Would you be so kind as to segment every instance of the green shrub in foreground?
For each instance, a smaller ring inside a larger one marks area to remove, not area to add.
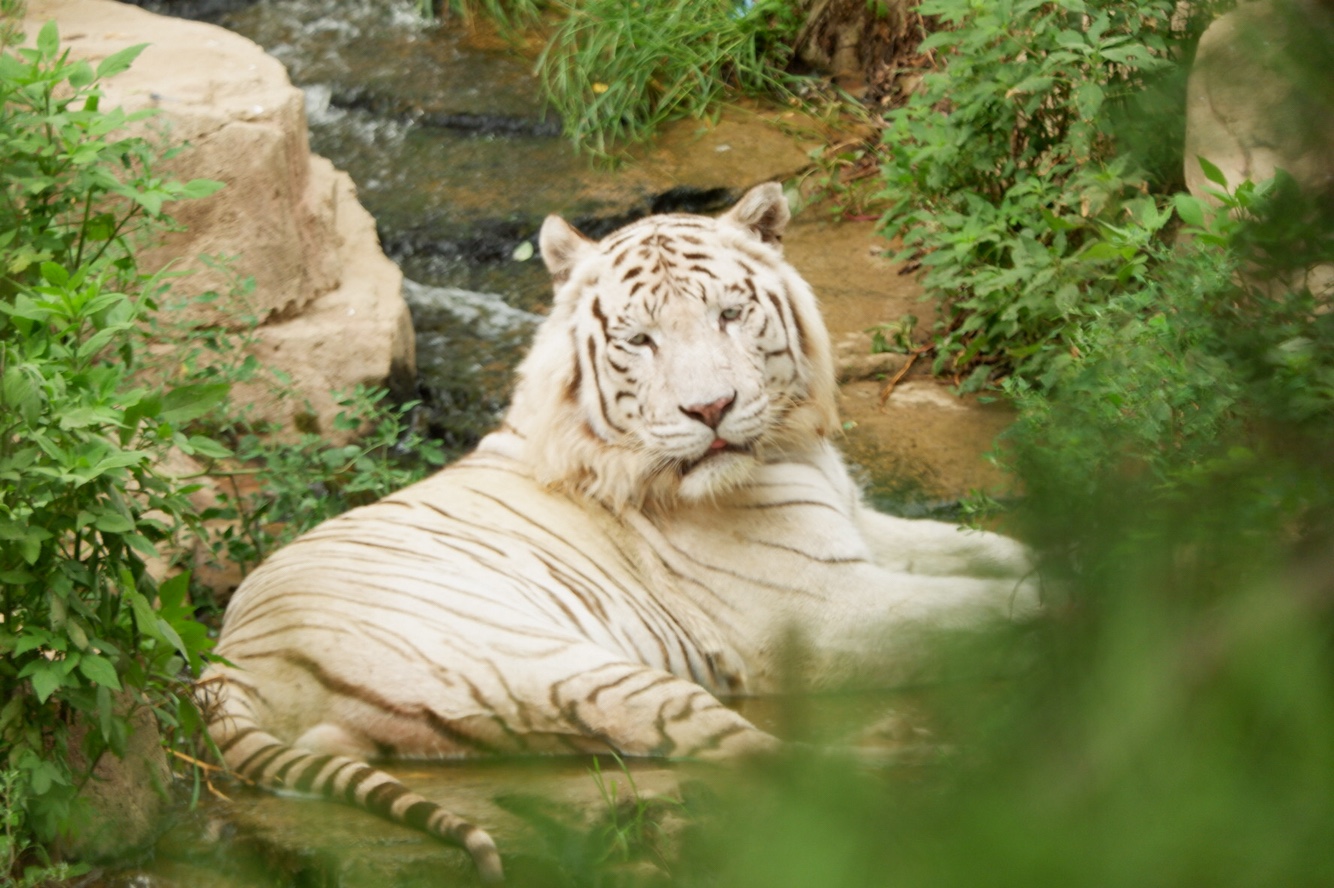
[[[87,774],[70,770],[69,730],[77,722],[86,727],[85,761],[124,751],[132,710],[148,706],[164,727],[189,726],[195,715],[182,681],[209,643],[185,601],[187,576],[157,585],[145,566],[192,511],[185,489],[163,477],[155,466],[168,448],[222,453],[214,442],[185,434],[185,426],[223,398],[226,386],[196,384],[166,391],[137,382],[139,333],[157,284],[137,273],[133,251],[144,236],[167,225],[164,203],[211,193],[219,183],[168,181],[153,171],[162,154],[146,137],[126,135],[125,127],[146,117],[100,108],[99,82],[127,68],[143,47],[130,47],[93,66],[61,52],[55,24],[46,25],[31,49],[0,48],[0,167],[6,172],[0,197],[0,618],[0,733],[6,804],[22,806],[5,811],[4,874],[33,840],[48,841],[71,823],[71,803]]]

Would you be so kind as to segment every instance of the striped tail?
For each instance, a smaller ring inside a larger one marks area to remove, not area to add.
[[[288,745],[255,725],[249,717],[227,712],[225,704],[215,709],[208,728],[229,770],[270,790],[284,789],[320,795],[331,800],[348,803],[389,820],[422,831],[469,851],[483,883],[502,883],[503,868],[495,842],[485,831],[416,793],[390,775],[362,761],[345,756],[317,754]],[[240,690],[234,684],[227,688],[227,696],[234,696]]]

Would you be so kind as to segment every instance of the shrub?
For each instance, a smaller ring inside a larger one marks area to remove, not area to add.
[[[215,560],[238,566],[244,574],[259,563],[266,555],[325,520],[413,483],[444,463],[450,454],[412,425],[411,418],[418,401],[396,403],[385,389],[362,386],[336,394],[341,409],[333,419],[336,431],[357,433],[354,443],[332,445],[325,436],[307,431],[293,441],[274,436],[274,429],[233,416],[225,436],[233,441],[235,459],[211,464],[207,473],[220,481],[219,504],[201,517],[223,521],[206,539]],[[278,379],[274,397],[292,396],[292,390]]]
[[[167,224],[165,203],[211,193],[219,183],[169,181],[154,172],[162,154],[148,138],[124,132],[148,115],[101,109],[100,81],[127,68],[143,47],[130,47],[93,66],[61,52],[54,23],[43,27],[33,48],[0,52],[0,166],[6,173],[0,198],[0,584],[0,729],[8,800],[23,802],[17,827],[6,812],[11,855],[34,838],[46,841],[69,822],[72,800],[85,775],[71,773],[67,730],[75,720],[87,724],[85,760],[94,764],[104,751],[123,752],[132,709],[149,706],[163,726],[189,728],[196,717],[180,677],[197,668],[208,644],[203,627],[192,622],[184,575],[158,586],[145,567],[191,512],[187,489],[171,482],[155,468],[167,448],[221,450],[215,443],[187,433],[186,426],[225,396],[225,385],[189,385],[165,391],[136,382],[138,333],[159,285],[136,270],[133,251],[139,239]]]
[[[1115,0],[1014,0],[990,5],[958,0],[926,0],[919,12],[936,17],[943,26],[920,46],[942,66],[927,74],[905,107],[889,112],[884,137],[886,198],[893,203],[883,222],[886,234],[902,236],[903,256],[921,258],[927,290],[943,299],[943,317],[936,334],[936,371],[952,373],[965,389],[979,389],[1013,374],[1039,385],[1120,283],[1102,273],[1111,226],[1125,226],[1150,240],[1159,239],[1169,216],[1143,196],[1155,185],[1138,157],[1122,151],[1103,124],[1109,113],[1143,97],[1152,82],[1179,83],[1172,75],[1199,27],[1173,31],[1174,3]],[[1175,106],[1159,122],[1180,117]]]
[[[1103,273],[1125,282],[1078,331],[1076,354],[1055,365],[1044,389],[1014,377],[1002,387],[1019,405],[1020,420],[1009,433],[1011,466],[1021,474],[1045,520],[1038,525],[1046,534],[1095,536],[1103,496],[1115,514],[1126,496],[1139,501],[1144,511],[1207,494],[1211,487],[1232,485],[1234,476],[1250,479],[1256,520],[1267,527],[1288,522],[1293,533],[1328,519],[1333,466],[1324,456],[1334,428],[1334,323],[1327,294],[1318,297],[1304,285],[1309,268],[1334,261],[1334,216],[1324,201],[1303,195],[1286,175],[1258,186],[1246,182],[1227,192],[1221,172],[1204,162],[1223,210],[1215,214],[1190,195],[1178,195],[1172,205],[1185,224],[1183,240],[1173,245],[1153,244],[1146,233],[1118,228],[1115,239],[1098,242],[1113,259]]]

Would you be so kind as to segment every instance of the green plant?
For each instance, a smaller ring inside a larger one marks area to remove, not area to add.
[[[563,120],[566,135],[580,147],[606,157],[625,143],[644,140],[664,121],[685,116],[702,116],[732,86],[747,92],[783,92],[787,83],[783,70],[797,26],[791,5],[774,0],[739,5],[731,0],[707,0],[703,2],[632,3],[621,0],[587,0],[569,5],[539,60],[539,73],[547,99]]]
[[[1217,210],[1186,194],[1177,195],[1171,206],[1184,223],[1184,239],[1172,245],[1151,242],[1151,230],[1106,226],[1106,237],[1092,248],[1105,255],[1104,274],[1117,280],[1117,291],[1074,338],[1072,353],[1055,362],[1042,388],[1015,377],[1003,385],[1020,409],[1020,421],[1008,434],[1010,459],[1048,511],[1065,502],[1070,510],[1055,526],[1074,526],[1104,510],[1085,507],[1090,496],[1136,490],[1146,503],[1192,495],[1261,464],[1274,467],[1272,488],[1255,494],[1278,503],[1295,518],[1322,509],[1320,490],[1291,489],[1282,466],[1293,460],[1310,463],[1334,431],[1334,332],[1328,294],[1315,295],[1304,284],[1309,268],[1334,261],[1334,219],[1321,199],[1304,196],[1286,175],[1257,186],[1245,181],[1229,192],[1218,169],[1201,160],[1216,189]]]
[[[665,811],[682,808],[682,803],[674,799],[645,797],[640,791],[629,767],[621,757],[613,756],[627,791],[624,797],[616,777],[603,774],[600,758],[594,758],[590,771],[604,807],[603,817],[592,833],[595,842],[605,846],[598,863],[612,861],[622,863],[641,858],[652,858],[660,868],[670,869],[670,860],[664,846],[668,843],[662,827],[662,818]]]
[[[418,401],[395,403],[385,389],[360,385],[336,396],[341,409],[334,418],[335,431],[357,434],[354,443],[332,445],[325,436],[311,431],[294,440],[287,440],[275,429],[233,417],[227,436],[234,438],[234,460],[210,464],[207,473],[222,482],[218,506],[205,512],[203,518],[222,520],[221,528],[208,539],[215,558],[249,570],[269,553],[319,523],[353,507],[363,505],[414,482],[445,463],[450,454],[411,425],[411,415]],[[275,397],[292,397],[291,382],[280,374],[276,377]]]
[[[149,319],[148,332],[154,342],[168,346],[153,355],[152,375],[176,385],[209,386],[232,392],[247,388],[251,402],[240,408],[227,396],[194,424],[199,430],[188,453],[203,462],[199,476],[216,481],[216,504],[200,512],[202,541],[215,565],[231,564],[247,572],[272,551],[322,521],[418,480],[454,455],[431,439],[414,422],[419,401],[398,401],[384,388],[361,385],[334,395],[340,409],[332,420],[333,432],[348,443],[335,444],[315,424],[313,409],[284,371],[265,366],[255,357],[260,321],[251,303],[255,279],[238,275],[234,258],[203,257],[204,263],[229,279],[224,295],[213,290],[187,299],[165,300],[164,310]],[[268,404],[297,403],[293,429],[255,418],[256,397]],[[229,322],[225,329],[206,321],[196,308],[225,301]]]
[[[518,29],[535,26],[539,21],[543,10],[547,4],[541,0],[418,0],[418,11],[425,19],[438,14],[445,15],[450,14],[459,16],[467,25],[479,16],[497,24],[503,33],[512,33]]]
[[[20,823],[11,831],[10,848],[50,839],[69,822],[72,804],[86,773],[72,773],[67,731],[74,721],[87,725],[84,750],[90,769],[104,751],[123,752],[132,709],[149,706],[161,725],[190,730],[198,717],[180,678],[186,669],[197,671],[208,640],[185,603],[186,575],[157,585],[145,564],[192,514],[187,492],[156,470],[167,448],[190,449],[202,441],[185,428],[225,396],[225,385],[194,385],[163,390],[137,381],[141,321],[155,306],[156,281],[138,274],[134,260],[135,240],[168,224],[164,203],[211,193],[219,183],[169,181],[154,172],[161,153],[146,137],[125,135],[125,127],[147,116],[101,109],[98,82],[127,68],[143,47],[130,47],[93,66],[61,52],[55,24],[43,26],[34,47],[0,54],[0,165],[7,171],[0,197],[0,558],[0,726],[10,801],[21,800]]]
[[[1173,31],[1174,3],[1131,3],[1124,0],[1013,0],[987,5],[958,0],[928,0],[919,10],[945,25],[921,44],[942,66],[926,75],[906,106],[886,115],[885,197],[894,202],[884,221],[886,234],[903,236],[903,257],[920,257],[928,290],[944,299],[935,370],[952,372],[965,389],[977,389],[1014,374],[1041,384],[1053,361],[1068,353],[1080,327],[1095,315],[1119,284],[1102,273],[1109,227],[1130,222],[1135,233],[1157,240],[1168,217],[1143,195],[1153,185],[1136,157],[1123,152],[1104,124],[1110,112],[1141,96],[1185,54],[1195,31]]]
[[[23,813],[28,782],[17,770],[5,769],[0,771],[0,884],[8,888],[30,888],[64,882],[89,870],[84,864],[75,865],[63,862],[53,864],[40,846],[33,846],[25,826]]]

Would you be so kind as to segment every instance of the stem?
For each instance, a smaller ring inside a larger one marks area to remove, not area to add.
[[[124,227],[141,209],[136,206],[132,206],[125,216],[116,225],[111,234],[107,239],[103,241],[96,253],[88,259],[88,264],[91,265],[97,262],[109,247],[120,235]]]
[[[78,245],[74,259],[74,267],[81,267],[83,250],[86,243],[86,236],[88,223],[91,213],[93,198],[93,191],[90,189],[86,195],[85,199],[83,219],[79,226]]]

